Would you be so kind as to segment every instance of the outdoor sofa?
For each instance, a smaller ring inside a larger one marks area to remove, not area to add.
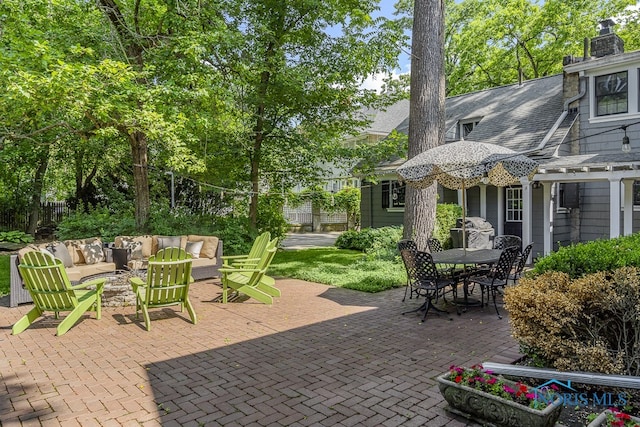
[[[125,267],[131,269],[146,269],[148,258],[160,249],[171,246],[177,246],[193,253],[192,276],[196,281],[220,276],[219,269],[222,265],[223,245],[221,240],[214,236],[185,235],[181,236],[155,236],[117,236],[115,241],[105,244],[99,237],[45,243],[37,245],[30,244],[19,251],[17,255],[12,255],[10,262],[10,307],[14,307],[20,304],[32,301],[31,296],[24,286],[18,268],[22,254],[32,250],[40,251],[45,250],[62,260],[70,282],[79,282],[88,277],[100,274],[115,273],[118,267]],[[122,266],[116,264],[113,253],[118,251],[123,251],[126,258]]]

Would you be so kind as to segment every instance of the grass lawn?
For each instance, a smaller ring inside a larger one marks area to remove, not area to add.
[[[8,295],[10,290],[10,255],[0,255],[0,297],[3,296]]]
[[[269,276],[294,278],[367,292],[378,292],[396,287],[400,287],[406,285],[406,274],[401,261],[368,260],[363,253],[357,251],[345,250],[333,247],[278,251],[269,269]]]

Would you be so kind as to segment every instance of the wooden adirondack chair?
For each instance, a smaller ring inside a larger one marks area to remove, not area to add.
[[[149,258],[146,283],[141,279],[136,277],[129,279],[136,296],[136,319],[142,310],[146,328],[149,332],[151,327],[148,309],[175,305],[179,305],[181,313],[185,305],[193,324],[197,323],[196,313],[188,297],[189,286],[192,281],[191,274],[192,262],[191,255],[181,248],[171,247],[159,251],[153,256]]]
[[[258,236],[255,240],[248,254],[244,255],[240,255],[222,256],[223,263],[223,267],[227,267],[234,266],[232,267],[252,266],[256,265],[270,241],[270,232],[267,231]]]
[[[252,267],[244,267],[238,268],[228,267],[220,269],[222,276],[223,291],[222,296],[222,302],[227,304],[229,291],[243,293],[265,304],[273,304],[273,296],[280,296],[280,291],[271,284],[276,282],[271,278],[265,275],[266,271],[275,255],[277,238],[270,241],[264,251],[257,264]]]
[[[14,324],[12,331],[13,336],[25,330],[46,311],[54,311],[56,320],[61,312],[69,312],[57,327],[57,335],[60,336],[66,333],[80,318],[87,311],[95,311],[97,320],[101,318],[101,297],[106,279],[104,278],[87,281],[79,285],[72,286],[68,278],[62,261],[37,251],[30,251],[24,255],[18,267],[26,287],[34,301],[34,308]],[[91,286],[96,289],[87,289]]]

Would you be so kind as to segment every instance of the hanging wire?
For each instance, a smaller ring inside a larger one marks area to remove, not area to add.
[[[251,190],[241,190],[230,188],[201,181],[186,176],[176,175],[176,177],[193,182],[194,183],[201,186],[212,188],[219,191],[224,197],[224,193],[249,196],[259,194],[259,192],[255,192]],[[640,124],[640,120],[632,123],[615,127],[591,134],[583,136],[567,141],[569,143],[578,142],[586,139],[590,137],[598,136],[618,130],[626,130],[628,127]],[[466,167],[459,167],[425,176],[428,177],[435,176],[455,171],[466,169]],[[507,159],[521,155],[527,155],[521,152],[515,152],[514,154],[506,155],[501,159]],[[147,166],[147,169],[152,170],[159,170],[158,168],[151,166]],[[133,164],[134,167],[143,167],[141,164]],[[360,188],[366,188],[371,185],[361,185]],[[533,153],[540,150],[530,151]],[[486,162],[487,165],[490,162]],[[331,178],[327,178],[328,181]]]

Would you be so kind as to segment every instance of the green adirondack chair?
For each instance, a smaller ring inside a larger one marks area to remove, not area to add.
[[[101,297],[106,278],[92,280],[73,286],[69,280],[62,261],[38,251],[30,251],[24,255],[18,267],[26,287],[34,301],[34,307],[28,313],[15,323],[12,329],[13,336],[25,330],[45,312],[54,312],[56,320],[61,312],[69,312],[57,327],[57,335],[60,336],[66,333],[80,318],[87,311],[95,311],[97,320],[101,318]],[[87,289],[94,286],[96,289]]]
[[[181,313],[186,305],[186,307],[193,324],[197,323],[196,313],[188,297],[189,286],[193,280],[191,276],[192,261],[191,256],[185,250],[173,247],[160,250],[153,256],[149,258],[146,283],[141,279],[136,277],[129,279],[136,296],[136,319],[140,311],[142,311],[147,331],[151,330],[150,319],[148,309],[168,306],[179,305]]]
[[[223,285],[222,302],[227,304],[229,291],[234,292],[243,293],[265,304],[273,304],[273,296],[280,296],[280,291],[270,284],[273,279],[265,279],[265,274],[276,252],[277,238],[272,240],[268,243],[259,260],[254,266],[237,268],[231,267],[224,267],[219,270],[222,274],[221,280]]]
[[[270,236],[270,232],[267,231],[258,236],[254,241],[248,254],[244,255],[238,255],[222,256],[223,264],[223,268],[232,266],[235,267],[251,267],[258,263],[271,238]]]

